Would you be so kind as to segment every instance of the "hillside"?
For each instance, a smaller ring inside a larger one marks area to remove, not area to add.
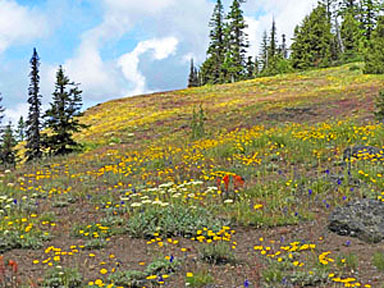
[[[384,254],[380,243],[368,244],[358,238],[337,235],[328,230],[328,218],[334,209],[356,199],[369,198],[378,199],[384,190],[382,178],[384,171],[383,162],[374,157],[352,161],[350,170],[343,160],[345,148],[358,145],[384,147],[384,126],[373,122],[373,99],[384,86],[384,76],[364,75],[356,64],[338,67],[257,79],[230,84],[173,91],[110,101],[88,109],[81,121],[91,127],[76,137],[85,144],[86,150],[80,154],[48,160],[38,165],[24,166],[14,172],[8,171],[2,175],[0,203],[0,250],[7,265],[5,274],[0,260],[0,288],[3,276],[12,274],[28,286],[58,287],[51,283],[64,283],[69,287],[186,287],[228,287],[383,287]],[[201,103],[205,114],[204,128],[206,136],[194,141],[190,140],[193,108],[198,110]]]

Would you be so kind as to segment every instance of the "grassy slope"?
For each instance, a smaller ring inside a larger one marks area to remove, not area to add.
[[[269,282],[270,287],[280,287],[282,279],[300,278],[298,288],[308,277],[313,286],[317,277],[326,276],[320,287],[346,287],[327,277],[330,272],[342,277],[357,277],[358,283],[384,283],[384,279],[371,262],[372,255],[379,250],[380,245],[367,245],[352,238],[336,236],[327,232],[326,220],[332,208],[345,202],[344,198],[376,197],[384,190],[382,165],[357,161],[353,166],[352,176],[362,182],[358,187],[344,181],[338,185],[323,172],[328,169],[333,175],[346,173],[340,165],[343,149],[356,143],[383,146],[384,126],[372,124],[373,96],[384,87],[384,77],[362,75],[360,70],[350,71],[351,65],[340,67],[252,80],[233,84],[182,90],[110,101],[87,110],[82,121],[92,127],[76,137],[93,149],[80,155],[54,159],[41,165],[24,167],[14,173],[4,175],[2,188],[10,204],[0,202],[0,207],[9,215],[0,219],[0,242],[18,243],[15,248],[36,246],[33,250],[7,249],[4,257],[15,259],[20,265],[21,279],[35,283],[50,266],[77,267],[85,283],[101,278],[105,283],[114,270],[144,269],[138,262],[151,263],[155,255],[172,256],[183,262],[179,270],[166,281],[170,287],[184,287],[187,272],[201,273],[209,269],[218,287],[236,287],[249,280],[255,288]],[[182,234],[197,236],[204,225],[218,233],[215,227],[224,222],[237,231],[234,235],[225,237],[234,248],[237,265],[213,266],[200,260],[201,246],[220,247],[221,243],[203,244],[178,236]],[[208,137],[194,142],[189,141],[192,108],[201,103],[207,115],[206,128]],[[343,258],[342,253],[358,255],[358,263],[319,264],[318,255],[330,250],[332,259]],[[240,175],[246,180],[244,185],[229,183],[229,201],[224,201],[225,183],[220,184],[221,193],[211,188],[225,175]],[[315,245],[316,249],[303,248],[291,256],[281,247],[298,245],[295,240]],[[139,216],[152,214],[165,222],[154,225],[140,225]],[[96,234],[107,247],[83,249]],[[160,226],[159,234],[161,244],[147,244],[147,238],[157,231],[156,226]],[[173,191],[158,186],[173,181]],[[53,259],[55,250],[47,247],[55,247],[61,260]],[[352,242],[347,248],[343,245],[348,239]],[[102,268],[108,269],[106,276],[100,272]],[[191,183],[185,187],[177,186],[184,182]],[[253,250],[255,244],[264,252]],[[185,211],[187,216],[175,219]],[[165,237],[173,237],[171,245]],[[103,234],[100,224],[108,231]],[[48,235],[52,240],[42,242]],[[203,184],[192,184],[199,179]]]

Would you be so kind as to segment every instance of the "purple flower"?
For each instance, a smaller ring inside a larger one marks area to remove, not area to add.
[[[309,189],[308,192],[309,195],[312,195],[312,191],[313,193],[312,189]]]
[[[353,192],[354,190],[354,188],[350,188],[350,191]]]
[[[345,201],[347,199],[346,195],[345,197],[344,195],[342,199]]]
[[[246,279],[244,282],[244,287],[249,287],[249,281]]]
[[[325,170],[325,173],[329,175],[330,173],[329,169]]]
[[[351,242],[350,240],[347,240],[345,244],[347,247],[350,246]]]
[[[174,256],[172,254],[169,261],[170,261],[171,264],[174,260]]]
[[[13,202],[15,204],[19,203],[18,202],[17,199],[14,199]]]
[[[342,181],[339,179],[338,178],[337,184],[340,185],[342,184]]]
[[[326,206],[327,209],[331,206],[327,203]]]
[[[294,212],[296,213],[293,215],[298,216],[298,212]]]

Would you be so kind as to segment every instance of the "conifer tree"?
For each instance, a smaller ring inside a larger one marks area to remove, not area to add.
[[[361,27],[363,31],[363,34],[369,42],[372,32],[376,26],[377,18],[379,15],[380,9],[381,3],[380,5],[380,0],[361,0],[361,17],[360,15],[361,23]]]
[[[284,34],[282,34],[282,42],[280,50],[281,56],[282,54],[283,59],[288,59],[288,50],[286,40],[286,35]]]
[[[277,53],[277,32],[275,20],[273,18],[271,31],[270,36],[269,45],[268,49],[269,53],[268,53],[270,58],[273,58]]]
[[[224,68],[226,72],[226,82],[231,81],[232,82],[240,80],[244,78],[245,72],[246,62],[245,55],[249,46],[249,43],[247,38],[248,36],[244,30],[247,28],[241,7],[241,3],[244,1],[237,0],[233,0],[230,10],[227,16],[228,22],[226,26],[226,53],[224,61]]]
[[[26,130],[26,138],[27,142],[26,147],[26,153],[27,161],[38,159],[42,157],[42,147],[40,130],[41,126],[41,121],[40,117],[41,109],[41,99],[39,83],[40,83],[39,69],[40,63],[39,61],[40,59],[37,53],[36,49],[34,49],[32,57],[30,61],[31,66],[30,79],[30,83],[28,91],[29,96],[28,101],[29,105],[29,111],[28,118],[26,122],[27,129]]]
[[[355,19],[351,13],[348,13],[344,16],[344,20],[342,24],[340,32],[344,47],[343,60],[347,62],[355,60],[359,53],[360,48],[361,36],[361,31],[359,27],[359,22]]]
[[[9,122],[4,131],[2,138],[1,152],[2,164],[6,166],[7,167],[11,167],[11,166],[15,167],[16,163],[16,154],[15,147],[17,143],[17,142],[13,134],[12,126],[12,122]]]
[[[368,42],[368,47],[365,54],[365,66],[364,73],[371,74],[384,74],[384,16],[379,16],[376,28],[372,33],[371,41]]]
[[[194,63],[193,59],[191,59],[190,72],[188,80],[188,88],[193,87],[198,87],[198,79],[197,70],[195,66],[194,67]]]
[[[0,107],[0,134],[2,130],[1,125],[2,121],[4,117],[4,113],[5,109],[1,104]],[[2,102],[3,98],[0,92],[0,103]]]
[[[60,66],[57,72],[56,77],[55,90],[53,94],[53,101],[43,117],[46,118],[45,126],[50,129],[51,135],[46,136],[46,141],[47,145],[54,155],[61,155],[70,153],[79,148],[80,144],[73,139],[73,133],[80,132],[82,128],[87,127],[80,123],[78,117],[82,115],[81,111],[82,102],[81,95],[82,91],[77,87],[80,85],[70,81],[68,77],[64,73],[62,66]]]
[[[225,34],[224,13],[224,9],[221,0],[217,0],[209,25],[211,29],[210,34],[210,41],[209,46],[207,52],[207,60],[203,63],[202,67],[202,71],[204,80],[204,84],[209,83],[215,84],[223,82],[222,75],[222,66],[224,61],[225,49]]]
[[[18,124],[16,131],[17,140],[20,141],[24,141],[25,135],[25,124],[23,116],[22,115],[19,119]]]
[[[265,30],[262,37],[262,39],[260,52],[261,66],[261,71],[267,70],[268,66],[269,53],[268,48],[268,38],[267,33]]]
[[[332,41],[331,24],[326,14],[327,13],[324,5],[320,4],[311,12],[311,14],[305,18],[301,26],[296,27],[293,42],[291,48],[292,52],[291,56],[293,68],[304,69],[311,67],[326,67],[330,64],[331,54],[331,45]]]
[[[246,79],[253,79],[255,75],[255,64],[252,60],[252,56],[248,56],[248,59],[246,65]]]

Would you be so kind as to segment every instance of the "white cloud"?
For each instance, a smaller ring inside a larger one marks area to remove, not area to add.
[[[152,51],[153,58],[157,60],[161,60],[166,58],[175,53],[177,47],[178,41],[175,37],[169,37],[161,39],[153,39],[144,41],[139,43],[133,51],[124,55],[120,57],[118,61],[118,65],[121,69],[124,75],[127,80],[135,85],[134,89],[127,94],[127,96],[136,95],[148,92],[146,88],[146,81],[145,76],[140,73],[139,68],[140,56],[148,51]]]
[[[46,16],[34,9],[30,9],[20,5],[13,0],[0,0],[0,53],[5,51],[9,47],[15,44],[26,43],[32,40],[46,36],[50,30]]]
[[[3,125],[9,122],[10,120],[13,124],[13,125],[17,124],[17,123],[19,119],[22,115],[25,121],[27,118],[29,106],[27,103],[21,103],[19,104],[18,104],[12,108],[10,108],[6,109],[4,113],[5,115],[3,123]]]

